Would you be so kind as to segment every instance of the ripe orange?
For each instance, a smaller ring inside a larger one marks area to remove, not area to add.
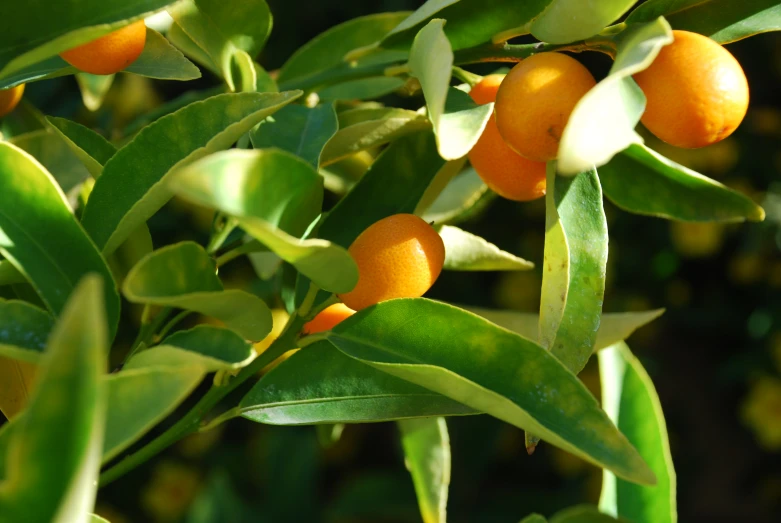
[[[348,250],[354,259],[359,269],[359,280],[355,288],[347,294],[338,295],[344,304],[355,310],[360,310],[385,300],[406,297],[420,297],[431,287],[439,275],[444,264],[445,252],[443,241],[437,232],[421,218],[411,214],[397,214],[385,218],[373,224],[361,233]]]
[[[694,148],[710,145],[727,137],[738,127],[747,112],[749,96],[748,83],[741,66],[731,53],[708,37],[687,31],[675,30],[673,43],[663,47],[651,66],[633,77],[646,95],[647,105],[641,120],[648,130],[662,140],[677,147]]]
[[[14,87],[6,89],[0,89],[0,117],[3,117],[13,111],[22,98],[25,87],[25,84],[21,84]]]
[[[516,64],[507,75],[498,90],[495,107],[496,120],[499,132],[510,147],[530,161],[545,162],[557,158],[559,142],[568,119],[576,104],[596,83],[590,72],[576,60],[566,55],[553,52],[544,52],[532,56]]]
[[[499,133],[494,115],[492,115],[478,141],[468,155],[470,162],[480,177],[487,186],[504,198],[517,201],[528,201],[544,196],[546,187],[546,163],[529,160],[519,155],[506,144]],[[497,92],[505,74],[493,74],[485,77],[471,89],[470,95],[475,102],[481,105],[495,101]]]
[[[316,315],[314,319],[304,325],[303,330],[304,334],[313,334],[330,330],[342,321],[354,314],[356,312],[340,302],[326,308]]]
[[[113,74],[127,67],[139,57],[144,48],[146,35],[146,27],[143,20],[139,20],[124,27],[90,42],[64,52],[59,56],[78,69],[84,72],[101,75]]]

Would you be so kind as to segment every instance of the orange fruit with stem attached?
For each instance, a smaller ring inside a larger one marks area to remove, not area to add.
[[[21,100],[25,89],[25,84],[21,84],[14,87],[6,89],[0,89],[0,118],[12,112]]]
[[[100,75],[105,75],[117,73],[131,64],[139,57],[144,48],[146,36],[146,27],[142,19],[90,42],[61,53],[59,57],[83,72]]]
[[[578,102],[596,83],[592,75],[581,63],[567,55],[554,52],[543,52],[525,59],[514,66],[502,82],[497,94],[495,109],[496,120],[499,132],[507,144],[515,151],[530,160],[538,162],[545,162],[556,159],[560,140],[569,117]]]
[[[313,334],[330,330],[342,321],[354,314],[356,312],[342,303],[337,303],[326,308],[316,315],[312,320],[305,324],[302,330],[306,334]]]
[[[497,127],[495,116],[492,115],[479,139],[468,155],[470,163],[486,185],[502,197],[517,201],[529,201],[544,196],[546,188],[546,163],[530,161],[512,150],[503,140]],[[481,105],[494,102],[501,83],[506,76],[502,74],[492,74],[485,77],[472,88],[470,95],[475,102]]]
[[[646,108],[641,120],[648,130],[663,141],[675,146],[685,148],[697,148],[715,143],[729,136],[741,123],[747,111],[749,99],[748,83],[742,68],[732,54],[719,44],[704,35],[680,30],[673,30],[674,42],[662,48],[657,57],[647,69],[635,75],[634,79],[643,91],[647,100]]]
[[[359,280],[354,290],[338,296],[345,305],[357,311],[389,299],[409,297],[420,297],[428,291],[438,277],[444,264],[445,254],[444,244],[438,233],[427,223],[417,216],[410,214],[396,214],[380,220],[363,231],[347,250],[356,262],[359,272]]]

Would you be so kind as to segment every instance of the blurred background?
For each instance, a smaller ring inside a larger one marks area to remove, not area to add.
[[[628,214],[605,202],[611,239],[605,312],[666,308],[666,314],[631,337],[629,343],[655,382],[666,416],[678,479],[678,510],[681,522],[781,522],[781,204],[781,35],[772,32],[727,46],[744,67],[751,89],[751,105],[744,123],[731,138],[702,150],[676,150],[646,135],[649,144],[667,156],[754,198],[768,212],[765,223],[727,225],[675,223]],[[329,445],[327,435],[311,427],[271,427],[239,419],[184,440],[150,462],[100,491],[97,511],[114,523],[145,522],[415,522],[420,520],[411,481],[405,469],[396,426],[392,423],[347,426],[338,441]],[[532,511],[548,515],[570,505],[598,500],[602,472],[581,460],[543,443],[532,457],[525,453],[523,431],[483,415],[448,420],[453,458],[448,521],[514,523]],[[131,75],[118,75],[100,110],[87,111],[73,76],[28,85],[25,100],[47,114],[72,118],[111,136],[141,116],[188,91],[210,89],[220,82],[206,71],[202,79],[187,83],[154,81]],[[268,0],[274,16],[274,30],[259,61],[269,72],[279,68],[298,47],[327,28],[354,17],[377,12],[416,9],[421,0],[366,0],[362,2],[291,2]],[[533,312],[538,310],[541,271],[513,273],[443,273],[429,296],[457,303]],[[544,239],[544,201],[520,204],[498,199],[462,227],[540,266]],[[186,238],[206,242],[213,216],[175,200],[149,221],[156,247]],[[247,260],[238,260],[222,271],[227,287],[251,288],[279,310],[274,319],[284,323],[285,315],[274,296],[279,280],[260,281]],[[592,53],[579,56],[600,79],[611,65],[608,57]],[[131,344],[138,311],[126,309],[122,342]],[[593,361],[580,376],[597,396],[599,388],[597,367]],[[423,100],[390,96],[387,104],[417,108]],[[500,66],[487,65],[468,69],[485,75]]]

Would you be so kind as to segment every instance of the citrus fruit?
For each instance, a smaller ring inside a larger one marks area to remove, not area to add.
[[[515,65],[502,82],[497,94],[495,109],[496,120],[499,132],[509,146],[518,153],[532,161],[545,162],[556,158],[560,140],[569,117],[578,102],[596,83],[590,72],[576,60],[566,55],[553,52],[545,52],[531,56]]]
[[[17,106],[21,99],[25,88],[25,84],[21,84],[14,87],[6,89],[0,89],[0,118],[10,113]]]
[[[113,74],[127,67],[139,57],[144,48],[146,36],[146,27],[142,19],[90,42],[61,53],[60,57],[81,71],[88,73],[102,75]]]
[[[338,295],[345,305],[355,310],[359,310],[385,300],[407,297],[420,297],[431,287],[439,275],[444,264],[445,252],[443,241],[437,232],[421,218],[411,214],[397,214],[385,218],[373,224],[361,233],[348,250],[358,266],[359,280],[355,288],[347,294]]]
[[[528,160],[514,151],[504,142],[497,128],[495,117],[492,115],[479,139],[468,155],[470,163],[486,185],[502,197],[517,201],[528,201],[544,196],[546,186],[545,163]],[[485,77],[471,89],[470,95],[475,102],[481,105],[495,101],[497,92],[505,75],[493,74]]]
[[[715,143],[729,136],[738,126],[746,114],[749,98],[748,83],[741,66],[729,51],[706,36],[686,31],[673,30],[674,41],[663,48],[650,66],[633,77],[645,94],[648,102],[641,120],[648,130],[663,141],[675,146],[685,148],[697,148]]]
[[[316,315],[314,319],[304,325],[303,330],[304,334],[313,334],[330,330],[339,323],[356,312],[342,303],[337,303],[326,308]]]

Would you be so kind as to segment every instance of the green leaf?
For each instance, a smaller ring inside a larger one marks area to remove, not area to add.
[[[650,21],[660,16],[665,16],[673,28],[705,34],[719,43],[726,44],[757,34],[781,29],[781,7],[776,0],[744,0],[737,2],[730,0],[650,0],[637,7],[627,18],[626,23],[641,23]]]
[[[25,284],[26,280],[10,262],[6,260],[0,260],[0,286],[6,285]]]
[[[88,170],[93,177],[99,177],[105,164],[116,152],[116,147],[103,137],[94,131],[78,123],[62,118],[49,116],[45,119],[77,156]]]
[[[439,229],[439,233],[445,245],[446,256],[443,269],[464,271],[529,270],[535,267],[533,263],[501,250],[496,246],[477,236],[456,227],[446,225]]]
[[[563,44],[585,39],[597,34],[604,28],[619,18],[635,4],[635,0],[603,0],[585,3],[580,0],[554,0],[547,8],[531,25],[531,34],[542,41],[554,44]]]
[[[245,51],[251,59],[260,53],[271,31],[272,17],[268,6],[264,0],[251,0],[238,3],[227,3],[221,0],[184,0],[167,9],[181,30],[207,54],[226,80],[231,90],[236,90],[237,79],[233,78],[231,67],[231,58],[236,52]]]
[[[589,505],[581,505],[561,510],[549,519],[549,523],[619,523],[619,521],[608,515],[600,512],[597,508]]]
[[[90,523],[110,523],[109,521],[95,514],[91,514],[90,517]]]
[[[211,153],[230,147],[238,138],[265,118],[300,95],[299,91],[283,93],[244,93],[219,95],[194,103],[163,117],[146,127],[106,163],[102,174],[96,182],[83,214],[82,223],[100,249],[107,254],[113,252],[137,226],[143,223],[168,201],[172,195],[165,182],[168,174],[175,168],[182,167]]]
[[[386,144],[403,136],[430,128],[431,124],[425,116],[417,112],[402,109],[390,108],[379,109],[356,109],[345,111],[339,114],[339,129],[325,145],[320,157],[321,165],[328,165],[357,152]]]
[[[525,517],[520,523],[547,523],[547,519],[541,515],[539,514],[534,513]]]
[[[289,152],[303,159],[312,165],[316,170],[319,166],[321,154],[325,145],[337,130],[338,124],[333,104],[323,104],[313,108],[309,108],[299,105],[290,105],[285,107],[253,129],[250,136],[254,148],[276,147]]]
[[[103,75],[96,75],[80,72],[74,74],[81,92],[83,102],[86,108],[91,111],[97,111],[101,106],[105,97],[112,85],[115,77],[115,74]]]
[[[416,36],[410,52],[409,65],[411,75],[419,79],[426,101],[429,116],[437,138],[438,149],[442,157],[447,160],[454,160],[465,156],[478,140],[493,111],[493,104],[476,105],[466,93],[449,87],[453,62],[453,53],[449,42],[443,30],[445,20],[435,19],[425,26]]]
[[[477,413],[462,404],[347,357],[329,343],[320,341],[300,350],[262,377],[240,402],[240,407],[245,418],[262,423],[278,425],[297,425],[323,423],[362,423],[444,415],[464,415]]]
[[[664,309],[639,312],[607,313],[602,315],[594,347],[595,351],[603,349],[628,338],[634,331],[656,319],[664,313]],[[539,332],[539,316],[535,314],[504,310],[498,310],[475,307],[461,307],[532,341],[538,342]]]
[[[217,86],[219,87],[195,91],[188,91],[181,95],[145,113],[140,115],[128,124],[122,131],[123,136],[131,136],[154,121],[164,116],[195,102],[203,100],[219,94],[225,93],[225,86]]]
[[[9,6],[10,11],[6,11],[6,23],[0,33],[0,78],[6,78],[12,74],[56,55],[61,52],[86,43],[164,8],[172,0],[60,0],[54,5],[48,0],[32,0]]]
[[[176,332],[162,341],[160,345],[141,351],[135,355],[127,362],[125,369],[152,367],[167,367],[182,368],[190,366],[201,367],[204,372],[212,372],[218,370],[231,370],[240,368],[248,363],[254,356],[251,345],[232,330],[206,325],[200,325],[188,330]]]
[[[746,220],[763,221],[766,212],[746,196],[668,159],[643,145],[632,145],[599,170],[600,179],[606,196],[620,208],[633,213],[683,221],[739,222]]]
[[[321,71],[347,63],[343,61],[345,54],[355,49],[372,44],[378,40],[407,16],[407,12],[376,14],[355,18],[331,28],[319,35],[297,50],[287,61],[280,70],[278,79],[280,83],[288,82],[316,74]]]
[[[404,86],[405,80],[399,77],[379,76],[371,77],[331,84],[316,91],[320,100],[326,102],[344,100],[369,100],[379,98],[394,92]]]
[[[642,138],[634,131],[645,108],[646,98],[631,76],[647,68],[658,54],[662,47],[672,42],[672,34],[669,25],[662,17],[653,22],[632,27],[624,32],[619,40],[616,58],[608,76],[587,93],[578,103],[572,113],[563,132],[559,148],[558,169],[561,174],[573,174],[604,165],[617,153],[634,143],[642,143]]]
[[[467,312],[448,305],[419,298],[391,300],[360,311],[342,322],[326,334],[327,339],[346,354],[390,374],[415,383],[538,435],[558,446],[629,480],[645,484],[654,484],[653,474],[624,436],[614,426],[581,382],[552,354],[536,344]]]
[[[429,207],[424,210],[423,219],[429,223],[433,222],[437,224],[454,224],[462,222],[481,210],[497,196],[494,192],[490,191],[473,168],[468,167],[452,179]]]
[[[412,477],[422,517],[424,523],[445,523],[448,488],[450,481],[451,458],[450,443],[445,419],[440,417],[398,421],[401,432],[406,466]]]
[[[546,204],[546,228],[539,330],[541,346],[545,347],[575,374],[580,372],[593,352],[600,321],[604,294],[608,244],[608,232],[603,206],[602,193],[596,171],[587,171],[570,178],[556,175],[554,162],[548,164]]]
[[[608,472],[604,472],[600,509],[607,513],[638,523],[673,523],[677,521],[676,495],[676,476],[671,456],[666,425],[660,402],[652,381],[638,359],[632,354],[626,343],[619,343],[599,353],[600,375],[602,387],[602,406],[614,422],[638,450],[658,478],[655,488],[640,487],[617,478]]]
[[[447,20],[445,32],[454,50],[490,43],[495,36],[506,33],[500,40],[505,40],[509,37],[529,33],[528,24],[540,15],[553,0],[526,0],[522,2],[515,0],[429,0],[416,11],[396,27],[382,40],[381,46],[385,48],[408,48],[418,30],[434,17]]]
[[[223,74],[211,59],[208,54],[195,43],[176,22],[173,22],[166,35],[168,40],[177,48],[183,52],[186,56],[202,66],[220,78]]]
[[[95,500],[106,411],[106,396],[100,380],[105,371],[108,340],[100,277],[92,275],[83,279],[74,290],[51,337],[40,369],[37,386],[21,421],[9,435],[3,485],[0,495],[0,512],[9,521],[52,522],[66,523],[84,521]]]
[[[73,216],[64,195],[50,174],[28,154],[6,142],[0,144],[0,193],[5,201],[0,211],[0,252],[31,283],[46,305],[55,315],[59,315],[76,284],[86,273],[95,272],[103,276],[106,283],[103,289],[109,328],[109,338],[113,339],[119,319],[120,300],[108,267],[98,250]]]
[[[131,64],[122,71],[156,79],[186,81],[201,78],[201,71],[191,62],[163,36],[156,31],[147,28],[145,47],[140,56]]]
[[[53,132],[46,130],[39,130],[13,137],[8,142],[27,152],[39,162],[53,177],[64,193],[68,193],[89,177],[89,173],[78,157],[72,151],[62,139]]]
[[[38,362],[43,351],[54,324],[53,317],[46,312],[26,302],[15,300],[0,300],[0,356],[7,357],[33,363]]]
[[[321,288],[335,292],[347,292],[353,288],[358,278],[357,267],[345,249],[324,240],[302,240],[297,237],[303,234],[310,223],[319,215],[322,201],[322,180],[312,166],[292,155],[275,149],[249,151],[235,150],[211,156],[179,172],[174,178],[172,186],[179,195],[196,203],[213,207],[232,215],[244,230],[301,272],[316,281]]]

